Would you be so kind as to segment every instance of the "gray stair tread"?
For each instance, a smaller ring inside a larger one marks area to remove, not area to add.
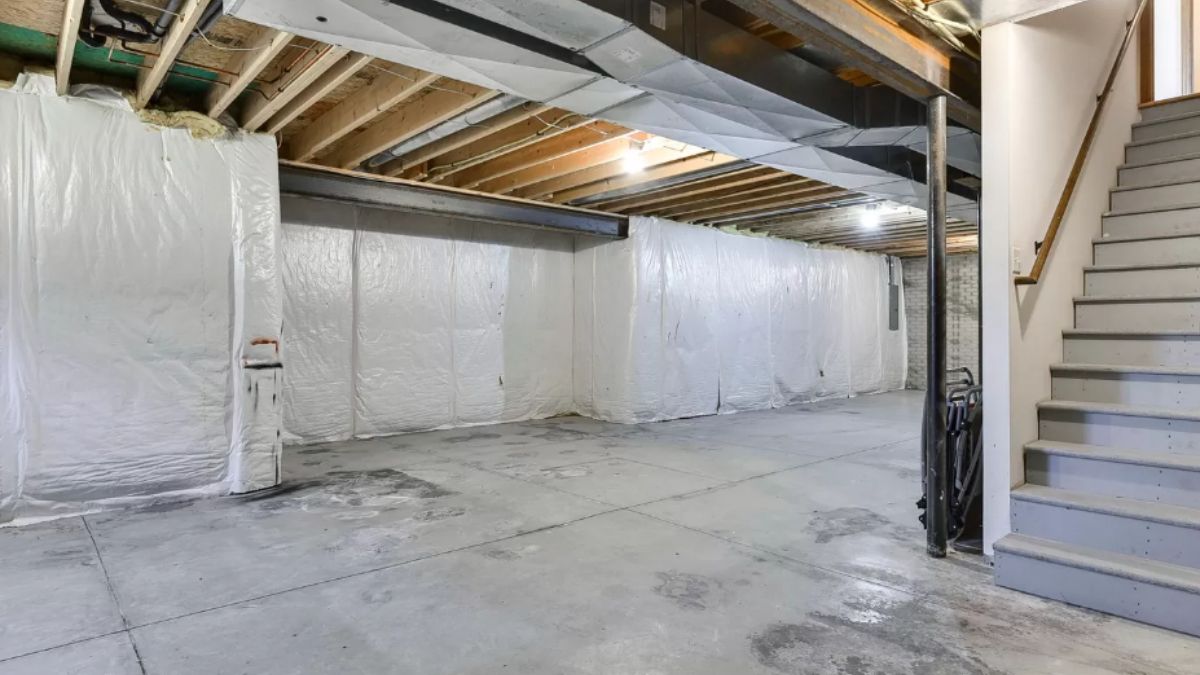
[[[1050,365],[1051,371],[1068,372],[1090,372],[1112,374],[1137,374],[1191,376],[1200,376],[1200,368],[1191,368],[1175,366],[1153,366],[1106,364],[1098,364],[1071,362],[1063,362]]]
[[[1119,170],[1140,168],[1144,167],[1190,160],[1196,159],[1200,159],[1200,153],[1187,153],[1179,155],[1172,156],[1165,158],[1126,163],[1119,166]]]
[[[1024,449],[1048,454],[1160,468],[1200,472],[1200,456],[1192,454],[1181,454],[1143,451],[1134,449],[1056,441],[1037,440],[1026,445]]]
[[[1160,302],[1200,300],[1200,294],[1179,294],[1175,295],[1094,295],[1076,296],[1073,301],[1078,304],[1087,304],[1143,302]]]
[[[1126,145],[1127,148],[1138,147],[1155,144],[1183,140],[1200,136],[1200,130],[1193,132],[1184,132],[1142,141],[1132,141]]]
[[[1063,330],[1063,337],[1135,337],[1139,338],[1172,337],[1200,337],[1200,331],[1187,329],[1171,330],[1139,330],[1103,329],[1099,328],[1091,329],[1072,328]]]
[[[1200,202],[1190,202],[1192,203],[1177,204],[1121,210],[1111,210],[1103,213],[1101,217],[1111,217],[1137,215],[1170,211],[1200,209]]]
[[[1200,421],[1200,411],[1193,412],[1164,408],[1108,403],[1085,402],[1053,399],[1039,402],[1038,409],[1095,413],[1139,417],[1146,417],[1187,421]]]
[[[994,544],[995,551],[1063,565],[1196,594],[1200,594],[1200,570],[1128,555],[1119,554],[1017,534],[1008,534]]]
[[[1093,244],[1127,243],[1131,242],[1161,240],[1172,239],[1182,239],[1200,237],[1200,230],[1194,233],[1188,232],[1145,235],[1105,236],[1100,236],[1093,238]]]
[[[1178,269],[1194,267],[1200,268],[1200,261],[1192,262],[1151,263],[1131,264],[1088,265],[1083,268],[1085,272],[1115,272],[1128,271],[1151,270]],[[1198,234],[1200,234],[1200,227],[1198,227]]]
[[[1012,490],[1011,496],[1014,500],[1032,502],[1063,507],[1069,509],[1124,517],[1189,528],[1200,529],[1200,510],[1176,505],[1066,490],[1026,483]]]
[[[1167,179],[1141,184],[1124,186],[1118,186],[1110,188],[1110,192],[1124,192],[1176,185],[1200,182],[1200,178],[1196,177],[1179,177],[1175,178]]]
[[[1185,112],[1150,120],[1140,120],[1132,125],[1135,128],[1144,128],[1168,122],[1172,122],[1190,118],[1196,118],[1200,121],[1200,111],[1195,112]]]

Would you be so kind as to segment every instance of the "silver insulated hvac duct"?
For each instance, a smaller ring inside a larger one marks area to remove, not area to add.
[[[814,65],[753,36],[684,0],[225,0],[228,14],[434,73],[631,127],[884,199],[924,208],[924,106],[885,87],[855,87]],[[979,174],[979,136],[967,129],[950,128],[950,163],[958,174]],[[977,223],[979,210],[970,190],[956,186],[952,178],[948,215]]]

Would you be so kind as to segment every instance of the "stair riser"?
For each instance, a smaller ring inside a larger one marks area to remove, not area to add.
[[[1107,243],[1103,242],[1094,244],[1094,261],[1096,265],[1125,265],[1200,262],[1200,237],[1180,237],[1174,238]]]
[[[1193,204],[1200,198],[1200,183],[1190,182],[1141,188],[1130,190],[1114,191],[1110,193],[1110,209],[1116,211],[1123,211]]]
[[[1125,296],[1148,295],[1165,295],[1187,293],[1200,294],[1200,266],[1175,268],[1109,271],[1085,271],[1085,294],[1092,295]]]
[[[1060,400],[1120,404],[1164,408],[1183,411],[1200,410],[1200,377],[1122,373],[1088,373],[1056,370],[1052,374],[1052,398]]]
[[[1080,492],[1169,504],[1200,509],[1200,472],[1173,468],[1166,468],[1045,453],[1039,450],[1027,450],[1025,454],[1025,477],[1027,483]]]
[[[1100,413],[1041,409],[1039,413],[1039,438],[1051,442],[1056,441],[1122,448],[1151,448],[1156,452],[1179,453],[1193,455],[1200,453],[1200,422],[1193,421]]]
[[[1129,302],[1077,303],[1075,309],[1076,327],[1082,329],[1121,330],[1185,330],[1200,327],[1200,300],[1179,300],[1175,301]]]
[[[1064,338],[1064,361],[1068,362],[1113,365],[1150,366],[1193,366],[1200,363],[1200,339],[1192,337],[1133,337],[1068,336]]]
[[[1172,564],[1200,568],[1200,530],[1173,524],[1150,521],[1132,517],[1083,510],[1052,504],[1025,501],[1013,497],[1012,502],[1012,526],[1015,533],[1126,555],[1135,556]]]
[[[1200,112],[1200,97],[1190,97],[1175,101],[1149,106],[1140,110],[1140,121],[1152,121],[1184,114]]]
[[[1133,126],[1132,131],[1132,141],[1137,142],[1156,139],[1179,134],[1200,131],[1200,118],[1190,117],[1186,118],[1160,121],[1144,126]]]
[[[1016,555],[998,550],[995,557],[995,583],[1000,586],[1190,634],[1200,636],[1200,595],[1168,587],[1152,585],[1104,573]]]
[[[1200,152],[1200,136],[1196,136],[1179,139],[1166,140],[1138,146],[1127,146],[1125,156],[1125,163],[1139,163],[1160,160]]]
[[[1193,208],[1124,215],[1104,216],[1102,220],[1102,231],[1105,236],[1115,237],[1132,236],[1149,236],[1173,234],[1200,234],[1200,209]]]
[[[1184,178],[1200,177],[1200,158],[1167,162],[1136,167],[1120,168],[1118,175],[1118,184],[1124,187]]]

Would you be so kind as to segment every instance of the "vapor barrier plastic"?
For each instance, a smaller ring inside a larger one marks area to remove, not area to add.
[[[0,237],[0,359],[0,520],[73,512],[165,493],[215,493],[274,482],[277,471],[277,422],[271,427],[269,390],[247,390],[241,360],[258,358],[248,343],[254,337],[278,339],[280,300],[275,262],[278,215],[274,144],[269,137],[235,136],[227,140],[197,141],[185,131],[149,128],[118,98],[101,101],[55,97],[49,77],[24,75],[16,87],[0,92]],[[266,369],[261,376],[278,379],[277,369]]]
[[[541,418],[574,411],[572,392],[572,280],[574,241],[566,235],[297,198],[284,198],[285,313],[284,345],[288,371],[284,392],[286,433],[294,440],[309,442]]]
[[[576,255],[575,284],[576,320],[575,399],[581,413],[617,422],[639,422],[780,406],[803,401],[903,388],[907,366],[904,324],[892,332],[888,320],[888,282],[902,283],[886,257],[846,250],[816,248],[790,241],[732,234],[650,218],[632,218],[629,239],[616,243],[588,245],[581,240]]]

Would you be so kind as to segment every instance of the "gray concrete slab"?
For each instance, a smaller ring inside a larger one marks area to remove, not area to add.
[[[0,662],[0,675],[138,675],[143,672],[129,634],[124,632],[90,639]]]
[[[27,653],[121,630],[123,625],[118,608],[110,592],[94,546],[82,521],[77,517],[19,528],[0,528],[0,601],[5,617],[0,623],[0,660]]]
[[[18,577],[29,590],[14,591],[4,575],[3,601],[18,607],[0,628],[0,674],[42,672],[139,672],[135,644],[146,673],[743,673],[1186,673],[1200,660],[1199,640],[994,587],[987,562],[975,557],[927,560],[913,502],[920,490],[916,436],[921,394],[907,392],[678,423],[621,426],[574,417],[287,449],[284,468],[289,486],[277,494],[88,516],[104,564]],[[77,520],[0,533],[0,571],[29,569],[87,533]],[[126,632],[111,599],[73,610],[82,598],[108,598],[104,569],[130,626]]]

